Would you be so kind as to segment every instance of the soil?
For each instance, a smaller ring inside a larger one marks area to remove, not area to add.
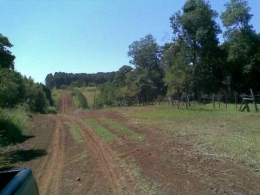
[[[19,145],[19,150],[33,157],[13,162],[9,162],[8,166],[20,167],[25,166],[31,167],[36,178],[40,194],[112,194],[118,195],[125,194],[238,194],[260,194],[259,173],[251,171],[244,166],[233,163],[230,159],[221,160],[217,160],[194,153],[192,142],[184,141],[180,139],[172,140],[167,139],[161,129],[157,127],[151,127],[143,125],[135,125],[134,122],[127,119],[120,113],[114,110],[75,111],[75,107],[73,99],[69,93],[62,93],[58,104],[59,114],[55,115],[34,115],[32,118],[32,127],[27,133],[30,138],[25,142]],[[103,116],[124,125],[135,131],[144,135],[145,141],[137,141],[130,136],[114,129],[110,126],[102,122]],[[97,136],[94,130],[85,123],[86,119],[92,119],[96,121],[101,125],[117,136],[116,140],[111,142],[107,142],[102,138]],[[70,130],[69,123],[77,126],[83,138],[81,141],[74,138]]]

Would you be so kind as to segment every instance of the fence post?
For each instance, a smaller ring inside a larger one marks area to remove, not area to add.
[[[212,98],[213,103],[213,107],[215,110],[215,94],[213,94],[213,100]]]
[[[237,108],[237,92],[235,92],[235,100],[236,110]]]
[[[258,112],[257,104],[256,104],[254,96],[252,89],[250,89],[250,91],[252,98],[255,109],[256,112]]]

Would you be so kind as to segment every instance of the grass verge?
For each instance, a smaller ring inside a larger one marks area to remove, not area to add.
[[[54,103],[57,107],[57,103],[60,97],[60,95],[59,90],[55,89],[53,89],[51,90],[52,94],[52,98],[54,102]]]
[[[29,126],[29,122],[28,117],[25,111],[21,108],[19,109],[0,109],[0,145],[4,145],[13,144],[18,142],[22,142],[24,138],[23,134],[27,129]]]

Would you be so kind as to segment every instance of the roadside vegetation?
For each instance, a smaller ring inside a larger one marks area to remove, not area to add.
[[[0,101],[0,145],[18,142],[22,140],[23,132],[28,126],[28,121],[26,116],[28,112],[39,113],[45,114],[46,113],[55,113],[55,109],[53,106],[53,102],[51,92],[51,90],[44,85],[39,83],[35,83],[32,78],[23,76],[15,70],[14,60],[15,56],[8,50],[13,46],[9,40],[4,35],[0,34]]]
[[[23,135],[26,131],[29,126],[29,123],[28,116],[25,111],[21,108],[13,109],[2,109],[0,108],[0,146],[6,146],[4,145],[14,144],[19,142],[24,141]]]

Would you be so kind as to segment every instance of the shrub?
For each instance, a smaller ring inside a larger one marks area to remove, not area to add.
[[[53,106],[49,106],[48,108],[47,106],[46,113],[49,114],[57,114],[57,108]]]

